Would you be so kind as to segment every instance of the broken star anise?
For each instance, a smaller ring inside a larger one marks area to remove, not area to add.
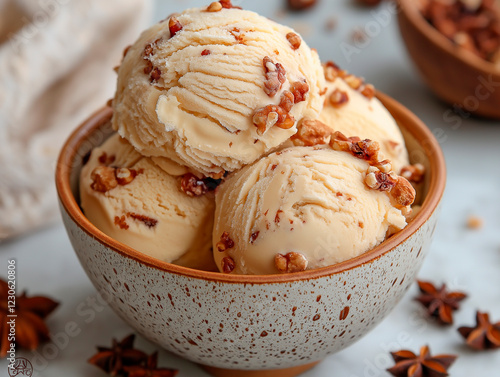
[[[476,327],[461,327],[457,330],[466,340],[467,345],[477,350],[492,349],[500,348],[500,322],[491,323],[488,314],[477,311],[476,316]]]
[[[17,347],[33,350],[37,348],[40,343],[50,339],[49,330],[43,320],[56,309],[59,303],[49,298],[40,296],[31,297],[27,297],[25,293],[15,298],[15,307],[9,307],[7,302],[12,301],[9,295],[9,287],[7,282],[0,279],[0,358],[5,357],[10,347],[8,321],[15,321],[15,343]],[[8,315],[17,315],[11,318]]]
[[[396,377],[435,377],[448,376],[447,370],[456,359],[456,355],[443,355],[431,356],[430,351],[428,346],[424,346],[420,348],[420,353],[417,357],[413,352],[407,350],[403,350],[391,353],[391,354],[396,364],[391,368],[387,369],[387,371]]]
[[[138,365],[142,366],[147,360],[147,355],[141,351],[133,348],[133,344],[136,336],[133,334],[124,338],[123,340],[119,342],[115,339],[113,339],[111,348],[101,347],[97,347],[98,352],[87,361],[96,366],[112,376],[126,376],[124,368]]]
[[[123,368],[127,374],[127,377],[173,377],[177,375],[178,371],[173,369],[163,368],[158,368],[157,366],[158,352],[156,352],[148,357],[145,365],[139,365],[127,367]]]
[[[421,281],[417,281],[421,294],[415,299],[427,308],[429,316],[436,318],[440,324],[451,325],[453,322],[453,311],[459,309],[459,302],[466,298],[466,294],[459,292],[448,292],[444,283],[438,290],[433,283]]]

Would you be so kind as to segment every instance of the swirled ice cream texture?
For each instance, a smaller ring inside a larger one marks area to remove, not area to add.
[[[310,86],[304,101],[295,104],[290,111],[296,122],[305,117],[316,118],[324,104],[320,94],[325,85],[323,71],[316,52],[312,50],[302,40],[299,49],[294,49],[286,36],[294,31],[249,11],[234,9],[224,9],[218,12],[207,12],[205,8],[187,10],[176,17],[183,28],[171,37],[168,20],[145,31],[128,52],[119,71],[118,85],[114,103],[113,127],[143,155],[166,157],[206,175],[215,175],[236,170],[256,160],[285,141],[296,132],[296,125],[288,130],[273,126],[261,135],[251,120],[256,110],[271,104],[279,104],[282,93],[295,82],[304,81]],[[267,56],[275,63],[280,63],[286,71],[286,80],[273,97],[264,92],[265,71],[262,60]],[[159,79],[153,81],[150,74],[145,74],[148,65],[150,61]],[[149,44],[153,48],[145,53],[145,49]]]

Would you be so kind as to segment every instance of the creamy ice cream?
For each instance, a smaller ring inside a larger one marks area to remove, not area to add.
[[[80,192],[81,206],[86,216],[96,227],[109,236],[143,253],[166,262],[203,270],[215,270],[211,248],[211,237],[214,209],[214,194],[210,193],[197,197],[187,196],[180,188],[181,177],[176,177],[167,173],[150,159],[141,155],[125,140],[115,133],[103,145],[93,150],[88,161],[82,169],[80,180]],[[173,164],[163,166],[171,171],[175,170]],[[179,173],[184,173],[183,169],[177,169]]]
[[[296,125],[302,118],[316,118],[324,103],[320,94],[325,85],[323,70],[316,52],[310,49],[293,30],[252,12],[238,9],[226,9],[227,1],[222,4],[216,2],[205,8],[188,10],[148,29],[127,52],[120,68],[114,106],[113,127],[143,155],[165,157],[205,175],[218,178],[226,171],[231,172],[253,162],[285,141],[296,132]]]
[[[327,92],[324,107],[318,119],[335,131],[339,131],[348,136],[357,136],[363,139],[370,139],[378,142],[382,152],[386,158],[390,159],[396,172],[400,171],[402,167],[409,165],[408,156],[403,136],[396,122],[389,112],[378,99],[374,97],[375,91],[373,86],[364,83],[362,79],[341,70],[332,63],[326,63],[325,68],[325,73],[327,80]]]
[[[213,235],[214,257],[217,265],[222,272],[241,274],[270,274],[301,271],[332,265],[357,256],[376,246],[392,233],[406,226],[405,214],[409,208],[409,201],[395,199],[378,184],[383,181],[381,171],[376,168],[377,162],[355,157],[349,153],[328,148],[292,147],[265,157],[233,174],[217,189],[215,220]],[[396,197],[410,185],[406,180],[406,184],[390,192]],[[375,184],[371,179],[375,177]]]

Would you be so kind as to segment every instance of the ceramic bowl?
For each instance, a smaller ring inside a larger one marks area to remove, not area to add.
[[[83,159],[93,147],[102,143],[111,133],[109,122],[112,109],[106,108],[94,114],[73,133],[63,148],[58,161],[56,180],[62,215],[70,240],[83,267],[98,291],[107,298],[112,309],[140,334],[171,352],[199,364],[215,376],[293,376],[309,368],[327,356],[345,348],[365,335],[391,311],[412,283],[429,249],[438,216],[438,210],[445,184],[445,164],[439,145],[424,124],[406,108],[383,94],[378,95],[401,126],[413,161],[421,162],[428,168],[421,210],[405,229],[390,238],[374,249],[356,258],[330,267],[291,274],[256,276],[229,275],[195,270],[166,263],[142,254],[103,234],[86,219],[79,206],[78,180]]]
[[[451,105],[461,107],[464,112],[486,117],[500,119],[500,71],[492,64],[476,56],[470,52],[454,44],[426,21],[418,9],[418,1],[412,0],[399,0],[398,22],[401,35],[410,56],[419,71],[422,78],[432,91],[440,98]]]

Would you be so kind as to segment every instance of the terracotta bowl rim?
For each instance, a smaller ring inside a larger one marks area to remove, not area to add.
[[[468,66],[482,72],[487,74],[500,75],[500,70],[496,68],[494,64],[486,61],[470,52],[458,46],[456,46],[446,37],[426,21],[420,12],[417,7],[417,2],[414,0],[398,0],[400,5],[401,11],[406,17],[421,34],[424,35],[429,42],[435,45],[450,55],[460,60]]]
[[[73,222],[91,237],[96,239],[102,244],[125,257],[135,260],[141,264],[166,272],[193,278],[224,283],[253,284],[267,284],[309,280],[341,273],[375,261],[401,244],[417,231],[430,217],[436,209],[443,195],[446,179],[446,169],[443,154],[437,141],[431,132],[418,117],[397,101],[379,92],[377,96],[393,115],[397,119],[403,117],[411,127],[404,127],[417,141],[421,146],[424,141],[426,145],[424,151],[429,161],[431,171],[428,192],[420,211],[415,217],[404,229],[383,242],[373,249],[357,257],[335,265],[291,274],[259,275],[233,275],[192,269],[167,263],[141,253],[119,242],[108,236],[95,227],[83,214],[71,190],[70,179],[71,167],[79,149],[89,135],[104,124],[112,116],[112,110],[108,107],[98,110],[85,121],[69,136],[60,153],[56,169],[56,185],[59,199],[62,206]]]

